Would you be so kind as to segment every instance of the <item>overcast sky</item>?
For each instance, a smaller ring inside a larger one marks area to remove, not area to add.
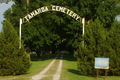
[[[2,18],[4,17],[3,14],[7,9],[11,7],[11,5],[15,2],[11,2],[11,0],[8,4],[4,3],[0,3],[0,32],[2,28],[2,26],[1,22],[6,19]]]

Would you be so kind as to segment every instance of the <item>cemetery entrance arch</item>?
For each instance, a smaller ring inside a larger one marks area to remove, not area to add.
[[[25,16],[26,17],[20,18],[19,27],[19,48],[21,48],[21,28],[23,23],[28,22],[29,22],[30,19],[39,14],[45,12],[52,11],[56,11],[64,13],[70,16],[76,20],[77,21],[82,23],[83,25],[83,31],[82,35],[84,35],[84,31],[85,27],[84,29],[85,25],[85,18],[80,17],[80,16],[71,10],[67,8],[61,6],[51,5],[49,6],[44,6],[33,11]]]

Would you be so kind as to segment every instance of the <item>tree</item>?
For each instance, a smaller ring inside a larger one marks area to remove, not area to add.
[[[120,70],[119,65],[120,67],[120,61],[119,63],[120,59],[119,61],[120,57],[120,41],[119,43],[120,39],[120,34],[119,36],[120,32],[120,22],[116,21],[115,21],[111,27],[109,33],[108,38],[107,36],[108,49],[108,53],[107,53],[109,57],[109,61],[110,59],[109,63],[110,69],[107,71],[109,71],[109,75],[120,75]]]
[[[74,54],[77,58],[78,64],[78,69],[80,73],[80,74],[87,75],[96,75],[96,71],[94,67],[95,61],[95,57],[105,58],[109,58],[109,64],[110,68],[108,70],[108,75],[119,75],[120,70],[119,65],[120,67],[120,61],[119,63],[120,56],[119,51],[120,53],[120,41],[119,43],[120,37],[120,27],[119,29],[120,23],[116,21],[114,22],[109,30],[104,28],[99,19],[96,19],[98,20],[94,20],[96,21],[94,22],[89,23],[86,27],[86,32],[84,38],[84,48],[81,44],[79,48]],[[105,71],[101,70],[100,69],[99,74],[103,75]]]
[[[53,12],[49,11],[51,12],[46,12],[38,15],[29,21],[29,23],[25,24],[22,25],[22,36],[22,40],[26,45],[26,47],[28,47],[32,50],[39,50],[43,48],[50,47],[54,48],[64,46],[69,50],[73,50],[72,51],[77,49],[82,39],[82,27],[80,23],[78,22],[77,22],[67,15],[62,13],[57,12]],[[85,17],[86,21],[86,22],[90,22],[91,20],[95,21],[98,16],[99,18],[104,27],[109,28],[110,28],[111,24],[112,23],[113,23],[115,18],[120,12],[119,10],[120,6],[117,6],[119,2],[119,0],[98,0],[100,1],[92,0],[93,1],[89,0],[85,1],[85,0],[63,0],[60,1],[56,0],[33,0],[35,1],[29,0],[29,4],[27,6],[26,0],[16,0],[15,3],[17,3],[13,5],[11,11],[7,12],[5,12],[4,16],[9,19],[14,26],[17,26],[14,28],[18,31],[19,22],[19,18],[23,17],[29,12],[31,12],[36,9],[41,7],[46,6],[53,4],[54,5],[58,5],[63,6],[73,11],[82,17]],[[64,39],[66,39],[66,41],[62,42],[60,42]],[[11,16],[11,17],[6,15],[9,13]],[[62,34],[61,32],[62,30]]]
[[[0,40],[0,47],[1,45],[0,50],[0,74],[1,76],[10,75],[18,75],[26,73],[29,69],[31,64],[30,63],[30,59],[25,50],[23,46],[21,47],[23,48],[19,49],[19,39],[17,34],[11,23],[9,21],[5,21],[4,23],[3,21],[3,29],[1,33]]]
[[[74,46],[74,42],[75,44],[75,49],[76,47],[77,41],[79,41],[78,38],[79,37],[81,36],[81,30],[80,23],[75,21],[76,20],[71,20],[71,18],[70,17],[66,19],[66,15],[68,17],[66,14],[55,12],[46,12],[46,13],[35,16],[30,22],[22,25],[22,39],[26,45],[26,47],[29,47],[33,52],[33,50],[37,51],[47,47],[54,49],[54,48],[59,47],[60,44],[63,39],[67,38],[67,42],[68,40],[69,42],[64,44],[64,47],[67,43],[67,47]],[[21,8],[21,5],[26,5],[23,3],[24,2],[19,0],[16,4],[12,6],[12,11],[9,10],[4,13],[5,17],[5,18],[10,19],[14,26],[18,26],[19,25],[15,23],[19,23],[19,17],[20,15],[22,16],[26,14],[25,8],[22,6]],[[52,3],[56,3],[56,1],[51,1],[53,2],[46,3],[43,1],[32,1],[34,2],[30,2],[28,8],[29,8],[29,12],[32,12],[33,10],[48,4],[50,5]],[[18,27],[15,27],[17,30],[18,32]],[[16,6],[19,2],[20,5]],[[22,11],[23,11],[22,14],[19,13]],[[72,28],[70,29],[66,29],[70,27]],[[72,32],[72,31],[76,31],[77,32]],[[69,27],[67,27],[68,25],[69,23]],[[69,34],[69,38],[66,37],[68,37]],[[76,30],[71,30],[74,29]],[[15,16],[16,14],[16,18]],[[14,13],[11,13],[12,12]],[[72,25],[73,24],[75,25]]]
[[[106,57],[107,49],[107,43],[106,39],[107,33],[103,26],[103,25],[98,18],[93,22],[93,20],[90,24],[86,25],[86,29],[84,39],[84,47],[81,43],[81,45],[78,50],[79,51],[75,52],[75,56],[77,57],[78,63],[78,70],[79,70],[81,74],[86,75],[95,75],[96,72],[94,68],[94,61],[95,57]]]

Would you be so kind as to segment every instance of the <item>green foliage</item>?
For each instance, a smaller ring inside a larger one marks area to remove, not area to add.
[[[5,21],[4,23],[3,21],[3,29],[1,33],[0,40],[0,47],[1,45],[0,50],[0,74],[1,76],[14,75],[18,75],[26,73],[29,69],[30,67],[30,59],[26,52],[25,51],[24,47],[22,46],[21,50],[20,48],[19,50],[19,39],[16,32],[13,27],[9,21]]]
[[[69,16],[65,14],[58,12],[47,12],[36,16],[27,23],[22,25],[22,40],[26,46],[27,47],[32,51],[34,50],[38,52],[40,50],[48,50],[62,47],[64,46],[64,48],[72,47],[76,48],[78,45],[77,43],[81,42],[79,41],[81,40],[77,39],[81,37],[81,25],[80,23],[75,21],[76,20],[70,20],[73,19]],[[28,13],[31,12],[36,9],[44,6],[53,4],[56,5],[64,5],[64,8],[67,3],[67,1],[63,1],[63,0],[59,2],[54,0],[51,1],[47,0],[44,1],[36,0],[35,1],[29,0],[29,5],[26,4],[26,1],[22,0],[16,0],[15,4],[13,5],[11,10],[7,10],[4,14],[4,15],[7,20],[9,19],[14,26],[16,26],[15,28],[17,31],[19,30],[17,26],[20,26],[19,25],[19,18],[24,17],[26,15],[27,11]],[[64,41],[64,45],[61,46],[61,42],[63,39],[67,39],[68,40]],[[65,7],[69,8],[74,11],[73,9],[67,6]]]
[[[106,53],[106,32],[104,28],[103,27],[103,26],[98,18],[94,21],[96,22],[91,22],[90,24],[86,25],[86,28],[84,38],[84,46],[82,45],[80,46],[77,52],[75,52],[75,54],[78,60],[78,70],[79,70],[81,74],[86,75],[91,74],[89,75],[93,74],[91,75],[95,74],[94,63],[95,56],[96,57],[103,57]]]
[[[26,46],[27,47],[32,51],[34,50],[37,51],[42,49],[51,50],[49,49],[59,48],[63,47],[69,50],[72,49],[77,49],[80,42],[81,42],[82,32],[82,25],[78,22],[74,20],[69,16],[66,14],[65,14],[58,12],[53,12],[49,11],[51,12],[46,12],[38,15],[33,18],[28,22],[30,23],[24,24],[22,26],[22,40]],[[17,27],[14,28],[18,31],[19,30],[17,26],[19,26],[19,18],[26,16],[26,15],[34,10],[44,6],[48,6],[52,4],[55,5],[63,6],[73,11],[82,17],[85,17],[86,21],[95,20],[98,16],[100,20],[103,23],[104,27],[110,27],[111,23],[119,13],[119,10],[118,10],[120,6],[115,6],[118,4],[118,0],[98,0],[100,1],[92,0],[93,1],[89,0],[85,1],[86,0],[63,0],[59,1],[55,0],[34,0],[29,0],[29,4],[27,4],[26,0],[15,0],[15,4],[13,5],[11,10],[7,10],[4,14],[5,18],[10,20],[13,25]],[[66,39],[66,41],[62,42],[60,42],[64,39]]]
[[[119,43],[120,38],[119,33],[120,35],[120,27],[119,29],[120,23],[116,22],[115,22],[109,30],[105,29],[99,19],[98,18],[94,21],[96,22],[91,22],[90,24],[86,25],[86,32],[84,38],[84,46],[82,45],[80,45],[79,49],[73,54],[77,57],[78,63],[78,69],[81,74],[86,75],[96,75],[96,71],[94,67],[95,57],[105,58],[109,58],[110,62],[109,60],[109,65],[110,67],[108,71],[108,75],[119,75],[120,69],[118,66],[120,66],[119,57],[120,59],[120,53],[119,55],[120,49],[120,41]],[[99,72],[102,76],[104,74],[104,70],[99,70]]]
[[[120,32],[120,22],[115,21],[110,30],[109,33],[107,41],[108,43],[108,55],[110,59],[110,67],[109,74],[112,75],[120,75],[120,67],[119,69],[120,63],[120,59],[119,61],[120,57],[120,34],[119,36]]]
[[[79,62],[78,65],[79,70],[81,74],[86,74],[84,75],[90,74],[94,74],[94,57],[111,57],[107,53],[112,52],[116,53],[116,51],[119,51],[119,48],[116,49],[117,45],[111,36],[116,37],[116,36],[111,35],[112,33],[111,29],[112,30],[111,26],[114,22],[115,17],[120,14],[120,7],[119,5],[120,1],[118,0],[86,0],[59,0],[61,1],[55,0],[29,0],[29,4],[27,4],[26,0],[15,0],[15,4],[13,5],[11,11],[10,9],[5,12],[4,15],[7,20],[10,20],[13,25],[18,32],[19,28],[18,30],[19,22],[19,18],[22,18],[32,11],[44,6],[48,6],[52,4],[55,5],[63,6],[73,11],[82,17],[85,17],[87,24],[87,22],[91,22],[92,23],[86,25],[85,34],[84,39],[83,39],[82,38],[82,24],[76,21],[66,14],[61,13],[59,12],[51,11],[43,13],[40,14],[31,19],[28,23],[22,24],[22,40],[31,51],[37,51],[37,53],[41,51],[42,50],[50,50],[54,51],[56,48],[61,49],[74,50],[78,49],[77,53],[76,51],[76,56]],[[82,45],[78,46],[82,40],[83,40],[84,40],[84,49]],[[66,41],[61,42],[63,41],[61,40],[66,39]],[[112,71],[116,71],[116,69],[114,70],[110,70],[112,73]],[[111,55],[111,56],[115,57],[116,56]],[[91,61],[91,63],[88,62]]]

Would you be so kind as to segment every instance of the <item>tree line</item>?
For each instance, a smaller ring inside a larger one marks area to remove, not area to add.
[[[92,0],[86,0],[88,1],[82,0],[60,0],[62,1],[54,0],[29,0],[29,4],[26,0],[15,0],[15,4],[13,4],[11,8],[5,11],[4,16],[5,19],[11,23],[17,33],[16,32],[17,36],[19,32],[19,19],[25,16],[29,13],[41,7],[53,4],[54,5],[63,6],[73,11],[82,17],[84,17],[86,21],[85,30],[85,34],[86,35],[82,36],[82,23],[80,23],[75,20],[69,16],[65,14],[59,12],[51,11],[39,14],[33,18],[28,22],[22,25],[22,42],[27,51],[37,51],[35,52],[39,53],[42,51],[52,51],[53,54],[56,50],[67,50],[71,53],[74,53],[77,59],[78,63],[78,69],[81,74],[86,75],[90,75],[88,74],[95,75],[94,62],[95,57],[106,57],[110,58],[110,64],[109,75],[119,75],[119,67],[118,69],[119,63],[119,34],[119,27],[120,23],[117,21],[115,21],[116,16],[120,14],[120,4],[119,6],[120,1],[118,0],[98,0],[100,1]],[[82,45],[82,41],[84,41],[84,46]],[[99,73],[103,73],[102,71]]]

